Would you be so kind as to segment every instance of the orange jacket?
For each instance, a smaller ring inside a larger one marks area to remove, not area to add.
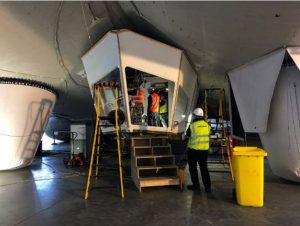
[[[131,99],[132,103],[135,104],[140,104],[144,105],[144,100],[145,102],[144,97],[145,95],[143,90],[140,88],[138,88],[137,91],[136,96],[132,96]]]
[[[137,96],[139,96],[141,98],[142,102],[143,106],[144,104],[144,100],[145,96],[144,92],[140,87],[137,91]]]
[[[159,105],[160,97],[157,93],[153,92],[151,95],[150,93],[151,97],[151,104],[152,105],[148,106],[150,112],[158,112],[159,110]]]

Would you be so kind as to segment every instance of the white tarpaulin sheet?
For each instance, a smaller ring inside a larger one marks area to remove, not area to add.
[[[274,93],[271,106],[267,132],[259,134],[264,148],[269,153],[268,160],[273,173],[279,176],[292,181],[300,182],[300,117],[299,113],[300,107],[300,94],[299,90],[300,84],[300,73],[297,67],[290,66],[281,70]]]
[[[289,47],[288,46],[287,51],[295,63],[299,70],[300,70],[300,47]]]
[[[285,53],[285,49],[280,49],[273,52],[229,72],[228,73],[234,96],[245,132],[261,133],[262,132],[266,132],[270,106],[277,78],[281,68]]]

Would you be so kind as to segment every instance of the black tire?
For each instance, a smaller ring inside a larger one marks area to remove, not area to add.
[[[232,197],[235,202],[237,201],[236,194],[236,190],[234,187],[232,190]]]

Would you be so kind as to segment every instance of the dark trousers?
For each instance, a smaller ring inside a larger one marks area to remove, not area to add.
[[[197,163],[199,164],[202,178],[203,183],[205,187],[210,187],[211,185],[211,183],[207,165],[208,153],[208,151],[206,150],[199,150],[189,149],[188,147],[188,151],[187,154],[188,158],[189,170],[192,182],[194,186],[200,186],[199,180],[198,178]]]
[[[160,113],[160,123],[162,127],[168,127],[168,113]]]
[[[151,126],[159,126],[159,113],[157,112],[149,112],[148,110],[148,125]]]

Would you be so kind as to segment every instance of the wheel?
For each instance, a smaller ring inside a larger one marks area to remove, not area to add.
[[[234,187],[232,190],[232,197],[235,202],[237,201],[236,196],[236,189]]]
[[[180,183],[179,187],[181,192],[185,191],[184,190],[184,183]]]

